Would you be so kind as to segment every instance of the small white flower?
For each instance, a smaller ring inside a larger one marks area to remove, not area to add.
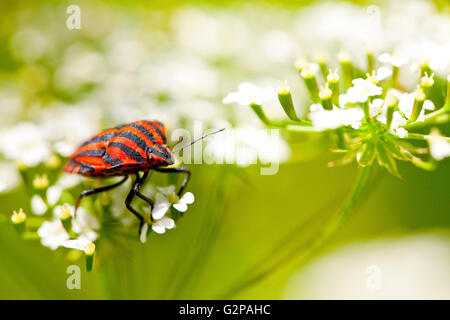
[[[408,131],[402,126],[406,125],[407,121],[397,110],[393,114],[390,129],[389,131],[394,134],[395,134],[401,138],[404,138],[408,133]],[[386,124],[387,119],[386,118],[386,108],[377,118],[377,120],[384,124]]]
[[[386,63],[392,65],[396,67],[400,67],[404,65],[408,62],[408,59],[404,57],[400,56],[396,54],[382,53],[383,54],[379,55],[378,60],[383,63]]]
[[[430,132],[428,139],[427,138],[430,148],[430,153],[433,158],[439,161],[442,160],[447,157],[450,157],[450,142],[443,138],[445,137],[440,134],[440,132],[437,128],[433,128]]]
[[[410,118],[413,110],[415,97],[415,92],[410,93],[406,93],[396,90],[390,90],[397,98],[399,100],[398,107],[401,113],[403,113],[408,120]],[[423,121],[425,117],[425,110],[435,110],[435,104],[430,100],[425,100],[423,104],[422,110],[417,120],[418,121]]]
[[[79,207],[77,211],[76,217],[72,221],[72,230],[79,235],[91,241],[95,241],[98,237],[96,230],[100,229],[100,224],[97,219],[88,212],[82,207]],[[65,216],[68,210],[73,218],[75,207],[67,203],[62,205],[56,206],[54,209],[54,215],[56,219],[61,219],[64,214]]]
[[[249,106],[250,104],[254,104],[261,105],[265,102],[274,99],[275,95],[275,91],[270,88],[261,88],[249,82],[243,82],[238,87],[238,91],[229,93],[222,101],[224,104],[237,103],[243,106]]]
[[[409,119],[411,115],[413,109],[415,96],[414,93],[404,93],[397,90],[393,90],[389,91],[391,92],[396,96],[399,101],[398,106],[399,111],[402,113]]]
[[[392,71],[391,68],[388,68],[383,66],[379,68],[378,68],[374,75],[377,80],[377,81],[381,81],[387,78],[392,75]]]
[[[163,218],[155,222],[152,226],[152,230],[159,234],[164,234],[166,229],[171,229],[175,227],[175,224],[173,219],[167,217],[163,217]]]
[[[31,207],[33,212],[37,215],[43,215],[47,210],[47,206],[43,199],[38,195],[34,195],[31,200]]]
[[[187,192],[180,198],[176,195],[175,190],[175,186],[172,185],[165,188],[158,188],[160,192],[156,193],[156,201],[154,207],[152,211],[152,217],[157,220],[162,218],[169,209],[171,205],[180,212],[184,212],[187,210],[188,204],[192,204],[194,201],[194,196],[191,192]]]
[[[62,194],[62,188],[56,185],[49,187],[46,192],[47,198],[47,200],[50,206],[52,206],[56,204],[60,198]]]
[[[60,220],[56,219],[52,221],[46,221],[42,223],[37,232],[41,239],[42,245],[46,246],[53,250],[57,249],[61,245],[70,238],[68,233],[64,228]]]
[[[348,102],[349,103],[363,103],[367,101],[370,96],[377,96],[382,94],[382,88],[373,83],[370,79],[365,79],[360,78],[352,80],[353,86],[348,89],[347,93],[343,96],[343,100],[341,104],[341,98],[339,104],[344,105]]]
[[[314,127],[320,130],[331,129],[335,129],[342,126],[351,126],[356,129],[361,125],[361,121],[364,116],[364,112],[359,108],[354,108],[344,109],[335,107],[331,110],[326,110],[319,104],[314,104],[310,106],[311,113],[310,111],[309,117],[312,122]]]
[[[375,99],[370,103],[369,104],[370,116],[373,117],[374,117],[382,113],[383,111],[384,100],[382,99]]]
[[[3,161],[1,162],[0,163],[0,193],[7,192],[11,190],[20,184],[21,180],[19,173],[15,165],[12,163],[8,161]]]

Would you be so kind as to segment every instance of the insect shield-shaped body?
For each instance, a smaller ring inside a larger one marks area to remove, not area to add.
[[[102,178],[116,176],[123,176],[122,180],[112,185],[83,191],[79,197],[75,206],[75,211],[79,206],[83,197],[113,189],[126,181],[129,175],[135,175],[135,181],[125,201],[126,206],[140,221],[139,234],[144,223],[144,217],[131,206],[132,199],[137,196],[147,202],[153,210],[154,202],[139,192],[149,174],[150,170],[169,173],[185,173],[186,177],[177,193],[180,197],[189,180],[191,172],[185,167],[164,168],[174,163],[174,156],[167,144],[166,130],[161,122],[141,120],[105,130],[95,135],[84,143],[71,155],[70,159],[64,168],[65,172],[69,173]],[[143,172],[142,177],[139,172]]]

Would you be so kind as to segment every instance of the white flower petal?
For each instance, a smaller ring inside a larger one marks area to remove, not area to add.
[[[47,210],[47,206],[42,198],[38,195],[34,195],[31,200],[31,207],[33,212],[37,215],[43,215]]]
[[[63,246],[67,248],[82,250],[84,251],[86,248],[86,247],[92,242],[86,239],[77,239],[75,240],[68,240],[63,242],[62,245]]]
[[[380,67],[377,71],[376,73],[376,77],[378,81],[384,80],[385,79],[392,75],[392,71],[391,68],[384,67]]]
[[[55,185],[48,188],[46,193],[47,195],[47,200],[50,206],[52,206],[56,204],[60,198],[63,190],[62,189],[62,188],[56,185]]]
[[[154,206],[152,212],[152,217],[157,220],[163,217],[168,210],[170,206],[170,203],[166,200],[167,201],[159,202],[157,201]]]
[[[174,203],[173,207],[180,212],[184,212],[186,211],[188,207],[187,204],[186,204],[182,202],[179,202],[175,204]]]
[[[175,223],[173,219],[166,217],[162,218],[159,222],[167,229],[173,229],[175,227]]]
[[[165,227],[158,222],[157,222],[152,225],[152,230],[157,233],[160,234],[166,233],[165,232]]]
[[[42,245],[46,246],[53,250],[57,249],[60,246],[67,240],[71,237],[69,235],[64,228],[60,220],[56,219],[52,221],[46,221],[42,223],[37,232],[41,240]]]
[[[179,202],[182,202],[188,204],[192,204],[194,202],[195,198],[193,194],[194,193],[188,192],[186,192],[182,197]]]

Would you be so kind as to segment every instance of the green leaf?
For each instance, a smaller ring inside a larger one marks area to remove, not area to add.
[[[372,163],[375,156],[375,146],[373,142],[369,140],[369,141],[364,144],[362,148],[361,155],[359,158],[358,163],[360,166],[364,167],[371,164]]]
[[[385,167],[390,173],[399,178],[403,179],[403,178],[398,171],[395,160],[394,160],[392,156],[390,156],[388,151],[384,148],[382,144],[378,143],[377,145],[376,143],[376,148],[378,161],[380,165]]]

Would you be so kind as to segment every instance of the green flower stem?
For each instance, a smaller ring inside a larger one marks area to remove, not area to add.
[[[294,121],[298,120],[298,117],[295,110],[292,97],[291,92],[286,89],[284,89],[278,92],[278,98],[281,105],[286,114],[289,118],[290,119]]]
[[[414,140],[418,140],[425,141],[431,138],[431,136],[430,135],[426,135],[415,133],[408,133],[406,137],[404,138],[407,139]],[[450,137],[446,137],[442,136],[439,138],[448,142],[450,142]]]
[[[344,60],[340,62],[342,72],[344,88],[347,89],[351,87],[352,86],[353,74],[354,73],[353,66],[350,61]]]
[[[319,89],[316,78],[314,75],[309,75],[305,77],[303,77],[306,88],[307,87],[311,100],[315,103],[316,103],[320,102],[319,95]]]
[[[390,87],[395,89],[396,88],[398,87],[398,81],[399,71],[399,67],[395,66],[393,66],[392,69],[391,85]]]
[[[373,169],[373,164],[360,169],[356,182],[348,199],[342,209],[336,214],[332,216],[330,220],[316,236],[299,245],[277,262],[259,273],[256,274],[252,277],[247,278],[245,282],[227,292],[224,298],[229,298],[249,288],[282,268],[299,259],[302,263],[314,253],[335,234],[335,233],[347,220],[360,199],[363,192],[367,186]]]
[[[369,100],[368,100],[362,104],[362,108],[364,112],[365,119],[369,122],[370,120],[370,111]]]
[[[416,121],[405,125],[404,128],[409,129],[407,130],[420,128],[429,125],[437,124],[441,122],[440,119],[442,117],[444,121],[448,120],[450,112],[450,107],[448,108],[444,107],[425,116],[425,119],[422,121]]]
[[[267,117],[264,112],[261,105],[259,105],[254,103],[253,102],[250,106],[256,114],[261,121],[267,126],[272,126],[273,124]]]
[[[337,106],[339,105],[339,80],[335,81],[328,81],[328,84],[329,88],[332,92],[332,103]]]
[[[320,61],[318,62],[321,73],[324,79],[326,79],[326,78],[328,74],[328,67],[326,62],[324,61]]]
[[[372,52],[371,51],[367,51],[366,55],[367,61],[367,69],[369,74],[373,74],[372,73],[375,69],[375,58]]]

